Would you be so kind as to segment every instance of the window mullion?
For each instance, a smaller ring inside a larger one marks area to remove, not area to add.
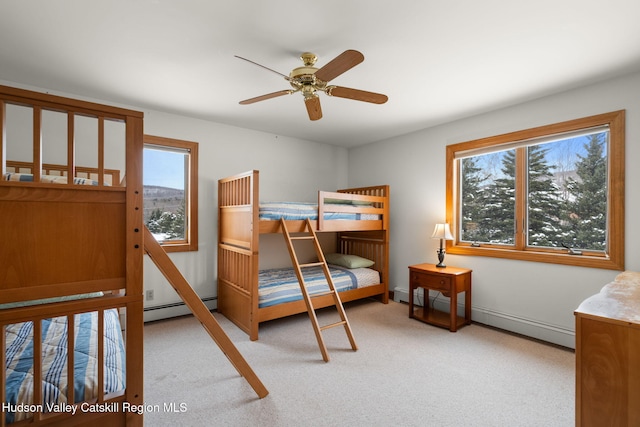
[[[527,217],[527,207],[528,199],[527,194],[528,190],[527,181],[527,172],[528,168],[527,157],[527,151],[526,147],[521,147],[516,150],[515,208],[515,225],[514,229],[515,237],[515,249],[521,250],[526,247]]]

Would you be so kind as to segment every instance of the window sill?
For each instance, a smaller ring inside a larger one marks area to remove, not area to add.
[[[531,250],[520,250],[490,247],[475,247],[459,245],[453,245],[446,248],[447,254],[473,256],[480,256],[500,258],[557,264],[623,271],[624,269],[624,255],[616,257],[608,256],[573,255],[561,253],[538,252]]]
[[[191,243],[159,243],[162,247],[167,253],[174,252],[183,252],[198,251],[198,247],[197,244]]]

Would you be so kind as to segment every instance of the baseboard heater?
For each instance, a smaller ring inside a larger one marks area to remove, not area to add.
[[[143,315],[145,323],[146,322],[192,314],[189,309],[183,301],[182,301],[160,305],[145,307]],[[215,310],[217,307],[217,297],[208,297],[206,298],[202,298],[203,303],[211,310]]]
[[[575,332],[569,329],[535,320],[529,319],[519,316],[500,312],[472,305],[472,321],[530,337],[565,347],[570,348],[575,348]],[[430,297],[430,305],[442,311],[449,312],[449,299],[441,295],[434,301],[434,297]],[[394,301],[399,302],[408,302],[408,289],[396,287],[394,290]],[[414,295],[414,304],[422,306],[423,294],[416,292]],[[463,308],[459,303],[458,310],[459,315],[463,315],[461,311]]]

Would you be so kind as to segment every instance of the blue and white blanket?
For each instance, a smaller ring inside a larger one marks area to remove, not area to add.
[[[5,330],[6,396],[9,407],[22,403],[39,406],[45,413],[53,404],[67,403],[67,345],[68,339],[67,316],[43,320],[41,325],[42,337],[42,392],[43,402],[33,402],[33,321],[8,325]],[[98,312],[92,312],[75,315],[74,387],[75,403],[97,398],[98,378],[97,344]],[[125,355],[123,338],[117,310],[112,309],[104,311],[104,393],[125,390]],[[28,412],[3,411],[8,424],[33,416]]]
[[[286,220],[304,220],[308,218],[311,220],[318,220],[318,205],[314,203],[294,202],[260,202],[259,215],[260,220],[279,220],[283,218]],[[380,215],[372,214],[355,213],[343,212],[325,212],[324,217],[325,220],[378,220]]]
[[[292,267],[261,270],[259,274],[259,307],[266,307],[302,299],[302,295],[297,277]],[[330,273],[335,287],[339,292],[351,289],[355,289],[380,283],[379,272],[368,268],[349,269],[329,264]],[[303,268],[303,273],[307,289],[310,295],[326,293],[329,289],[321,266]]]
[[[16,173],[8,172],[10,173],[5,173],[4,178],[6,181],[29,182],[33,182],[33,175],[26,173]],[[68,181],[66,176],[50,175],[42,175],[40,178],[40,182],[44,183],[67,184]],[[91,185],[98,186],[98,181],[86,178],[75,177],[72,184],[79,185]]]

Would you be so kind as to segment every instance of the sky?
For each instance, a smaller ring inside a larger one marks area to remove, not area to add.
[[[160,150],[145,147],[144,152],[143,181],[145,185],[154,185],[184,190],[184,185],[185,171],[184,166],[185,162],[183,153]]]
[[[564,172],[576,170],[576,164],[580,159],[578,155],[584,157],[588,154],[585,146],[590,139],[586,136],[580,136],[571,138],[556,140],[544,144],[544,148],[548,149],[545,157],[548,162],[556,167],[550,172]],[[477,157],[478,161],[477,165],[487,171],[492,171],[493,177],[498,178],[504,177],[502,170],[502,161],[505,151],[498,151],[478,156]]]

